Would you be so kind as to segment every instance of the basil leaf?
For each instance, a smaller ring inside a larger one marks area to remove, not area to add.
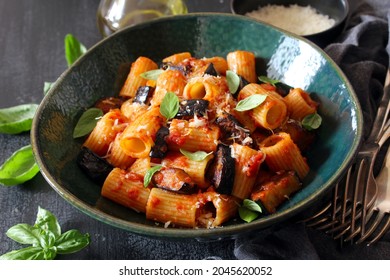
[[[82,234],[77,230],[72,229],[68,231],[61,235],[57,241],[56,240],[55,246],[57,249],[57,253],[60,254],[67,254],[74,253],[81,250],[85,247],[90,244],[90,238],[89,234]]]
[[[49,231],[47,232],[41,229],[38,230],[40,230],[39,239],[40,243],[40,247],[44,249],[46,252],[46,250],[50,250],[54,245],[56,240],[56,238],[53,233]]]
[[[73,133],[73,138],[76,138],[84,136],[90,133],[94,128],[99,120],[103,115],[103,111],[101,109],[95,108],[90,108],[82,114],[75,127]]]
[[[39,206],[38,209],[37,217],[35,222],[34,227],[41,229],[46,232],[50,232],[53,233],[54,237],[56,238],[60,236],[61,234],[61,228],[58,222],[56,217],[49,211],[44,209]]]
[[[268,83],[274,86],[276,86],[277,83],[280,83],[280,81],[275,79],[268,78],[267,76],[260,76],[258,77],[259,81],[260,81],[264,83]]]
[[[16,106],[2,109],[0,109],[0,133],[11,134],[18,134],[25,131],[29,131],[31,128],[33,118],[38,107],[38,104],[25,104]]]
[[[322,118],[318,113],[314,113],[304,117],[301,123],[304,128],[310,131],[313,130],[318,129],[320,126],[322,122]]]
[[[161,165],[157,165],[149,169],[146,173],[144,177],[144,187],[147,187],[149,185],[154,174],[155,173],[161,169],[162,167]]]
[[[35,161],[31,146],[32,145],[28,145],[23,147],[12,154],[0,167],[0,184],[7,186],[11,186],[21,184],[31,179],[39,172],[39,168]]]
[[[160,112],[163,116],[169,120],[170,119],[175,117],[179,110],[179,99],[175,93],[171,92],[167,92],[162,101],[160,107]]]
[[[252,211],[262,213],[262,210],[259,204],[252,200],[248,199],[244,199],[243,203],[243,207],[244,207]]]
[[[240,206],[238,210],[240,218],[245,221],[249,223],[256,219],[259,216],[258,212],[255,212],[247,208],[242,206],[241,208]]]
[[[160,69],[153,69],[155,70],[150,70],[139,75],[143,78],[149,80],[154,80],[154,81],[158,79],[158,76],[164,72],[164,70]]]
[[[7,236],[13,240],[21,244],[29,244],[37,246],[40,243],[39,238],[39,230],[32,226],[27,224],[17,224],[9,229],[6,233]]]
[[[226,73],[226,77],[228,85],[228,86],[230,93],[234,94],[237,90],[240,84],[240,78],[235,72],[231,70],[227,70]]]
[[[44,260],[44,253],[42,248],[40,247],[28,247],[18,250],[14,250],[0,256],[0,260]]]
[[[55,247],[51,247],[43,250],[44,254],[44,259],[47,260],[52,260],[56,257],[57,253],[57,248]]]
[[[260,94],[254,94],[244,99],[239,101],[236,106],[235,110],[238,111],[245,111],[250,110],[255,108],[264,102],[266,98],[266,95]]]
[[[191,160],[196,161],[201,161],[208,157],[213,152],[207,153],[203,151],[190,152],[183,149],[180,149],[180,152],[184,155]]]
[[[69,66],[70,66],[80,57],[87,51],[86,47],[82,44],[71,34],[67,34],[65,37],[64,41],[65,45],[65,57],[69,68]]]
[[[43,92],[45,96],[46,95],[54,84],[54,82],[44,82],[44,88]]]

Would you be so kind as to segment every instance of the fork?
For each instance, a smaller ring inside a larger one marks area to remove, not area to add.
[[[375,228],[372,226],[367,232],[365,229],[366,224],[370,219],[374,213],[382,213],[377,211],[371,211],[378,195],[375,179],[373,176],[373,168],[378,151],[384,143],[386,139],[385,131],[389,124],[385,124],[389,115],[390,73],[388,70],[384,87],[384,92],[377,113],[372,130],[369,136],[359,152],[354,162],[347,171],[343,179],[338,182],[333,189],[332,200],[312,216],[303,220],[308,227],[312,227],[332,235],[334,239],[344,237],[346,241],[351,240],[359,234],[361,234],[360,243],[370,235]],[[356,222],[360,219],[362,223],[360,225]],[[348,235],[345,234],[349,231]],[[383,140],[380,140],[383,136]]]

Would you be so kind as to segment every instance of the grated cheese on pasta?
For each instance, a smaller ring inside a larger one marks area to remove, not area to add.
[[[294,33],[298,35],[308,35],[321,32],[331,27],[335,24],[335,20],[326,15],[321,14],[315,9],[310,6],[305,6],[305,7],[294,4],[289,6],[275,5],[269,5],[262,7],[260,7],[256,10],[246,13],[247,16],[257,19]]]

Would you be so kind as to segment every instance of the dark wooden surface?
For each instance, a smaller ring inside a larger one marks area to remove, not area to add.
[[[64,36],[70,32],[88,48],[102,39],[96,25],[96,12],[100,0],[13,0],[11,1],[0,1],[0,96],[1,108],[27,103],[40,103],[43,97],[43,86],[45,81],[55,81],[67,67],[64,55]],[[64,231],[74,228],[91,235],[91,244],[79,253],[57,257],[57,259],[201,259],[210,256],[219,256],[223,258],[233,258],[233,241],[227,241],[212,243],[186,242],[177,242],[158,240],[142,237],[120,229],[115,228],[95,220],[84,214],[66,202],[48,184],[39,173],[34,179],[22,185],[10,187],[0,187],[0,255],[8,251],[21,248],[21,246],[6,236],[7,229],[18,223],[34,224],[39,205],[56,215]],[[20,135],[12,136],[0,134],[0,163],[4,162],[14,151],[30,142],[29,133],[24,133]],[[229,12],[229,0],[188,0],[189,12],[206,11]]]

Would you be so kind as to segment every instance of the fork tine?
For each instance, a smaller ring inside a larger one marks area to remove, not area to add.
[[[389,213],[385,213],[387,214],[387,218],[386,222],[381,231],[378,232],[376,236],[367,243],[367,246],[369,246],[376,242],[389,230],[390,226],[390,218]]]
[[[374,219],[372,222],[368,221],[369,224],[370,222],[370,227],[361,235],[360,239],[357,240],[356,243],[359,244],[365,241],[368,237],[372,235],[377,228],[381,222],[383,218],[384,214],[376,209],[375,208],[373,212],[377,213],[376,214],[376,216],[371,218]]]

